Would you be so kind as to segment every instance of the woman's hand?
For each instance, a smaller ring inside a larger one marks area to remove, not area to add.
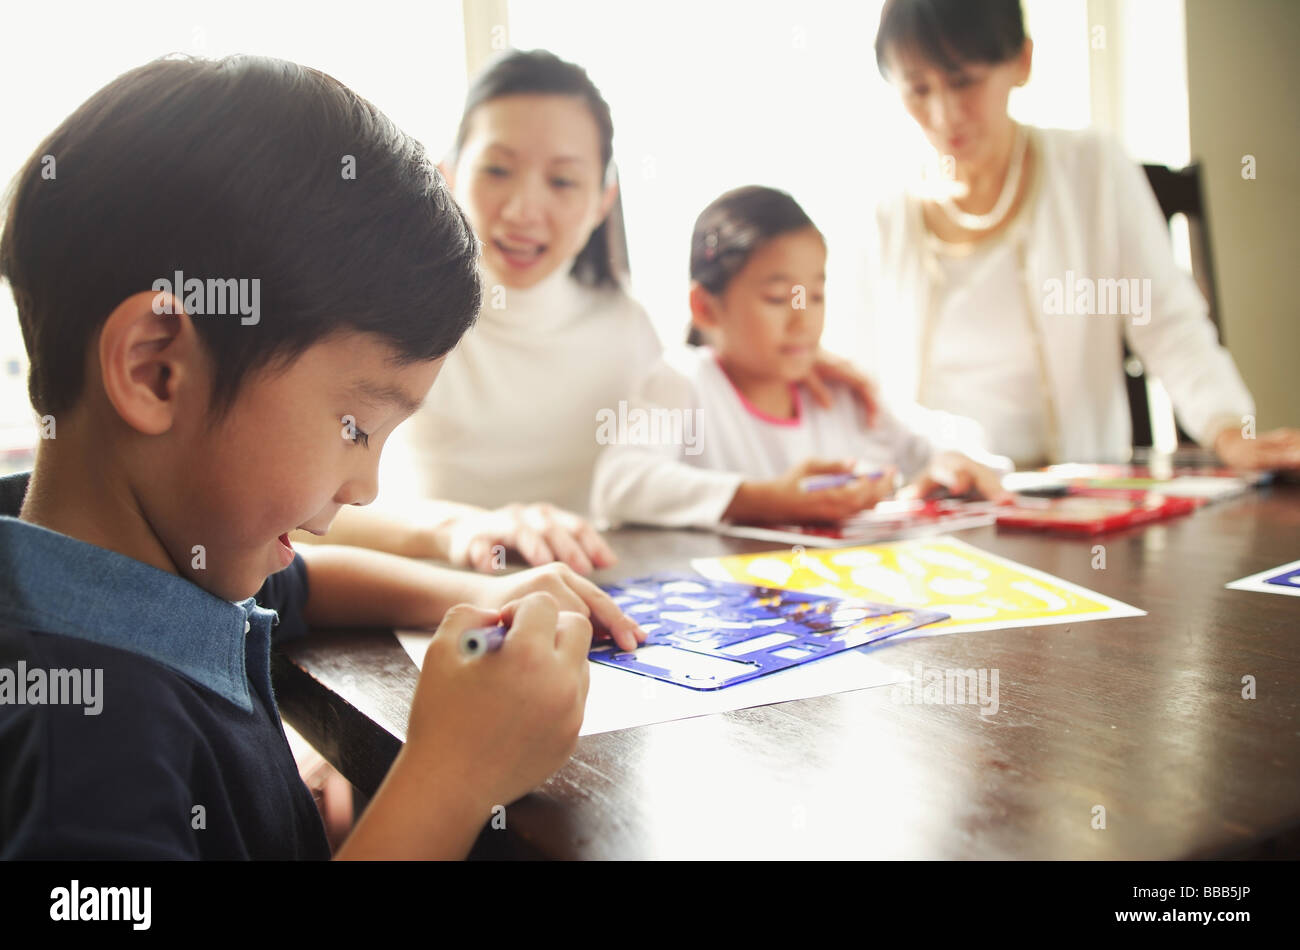
[[[946,452],[938,455],[913,484],[912,488],[921,499],[941,488],[946,489],[950,496],[959,497],[974,494],[995,502],[1011,501],[1014,496],[1002,487],[1000,472],[980,464],[957,452]]]
[[[893,492],[896,473],[892,467],[874,475],[860,475],[843,485],[821,489],[807,490],[803,484],[804,480],[816,475],[852,475],[857,464],[856,460],[835,461],[809,460],[795,467],[778,479],[765,482],[746,481],[741,484],[724,515],[725,520],[746,523],[777,522],[809,523],[842,521],[874,506]]]
[[[487,609],[499,609],[508,603],[538,592],[549,595],[560,610],[579,614],[589,619],[599,636],[608,634],[622,650],[632,651],[646,638],[646,634],[633,619],[627,616],[607,593],[565,564],[551,563],[544,566],[499,577],[470,579],[468,593],[474,606]]]
[[[503,548],[517,551],[531,566],[560,561],[581,574],[589,574],[595,569],[611,566],[618,561],[614,552],[587,520],[575,514],[545,503],[513,504],[489,511],[466,513],[451,519],[438,529],[445,537],[442,547],[450,564],[486,572],[500,569],[498,554]]]
[[[1242,470],[1266,470],[1283,469],[1300,470],[1300,430],[1289,428],[1279,428],[1263,433],[1252,439],[1244,438],[1238,428],[1230,427],[1220,432],[1214,441],[1214,449],[1219,458],[1229,467]]]
[[[806,385],[816,402],[824,408],[829,408],[832,403],[831,385],[838,384],[847,386],[862,405],[865,411],[868,426],[873,425],[877,408],[874,384],[849,361],[819,348],[816,360],[809,376],[802,381]]]

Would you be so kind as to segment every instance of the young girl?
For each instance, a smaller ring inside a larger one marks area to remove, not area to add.
[[[974,490],[988,497],[1002,497],[999,469],[1010,469],[1006,460],[980,453],[980,462],[952,448],[977,442],[974,425],[956,417],[939,418],[913,407],[908,423],[879,403],[872,426],[848,390],[837,389],[828,408],[813,404],[801,385],[817,352],[824,319],[825,243],[822,235],[790,195],[764,187],[746,187],[722,195],[697,219],[690,257],[692,338],[710,342],[668,354],[651,369],[624,415],[628,422],[598,460],[592,496],[592,511],[610,520],[676,526],[716,524],[724,520],[743,522],[839,521],[873,505],[893,491],[895,469],[916,482],[922,493],[942,484],[959,494]],[[816,475],[842,475],[841,484],[814,488],[810,480]],[[925,431],[953,433],[942,446],[920,435],[922,413]]]

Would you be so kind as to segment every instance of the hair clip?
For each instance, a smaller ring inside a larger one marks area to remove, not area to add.
[[[704,240],[705,248],[703,254],[705,260],[712,261],[716,256],[719,236],[717,231],[710,231],[705,235]]]

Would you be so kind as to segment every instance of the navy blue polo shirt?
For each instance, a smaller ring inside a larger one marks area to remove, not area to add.
[[[271,576],[256,597],[237,604],[219,599],[187,580],[135,560],[17,519],[29,475],[0,478],[0,858],[111,859],[327,859],[329,848],[314,800],[300,777],[280,721],[269,674],[270,644],[306,633],[301,615],[307,592],[306,566],[299,555],[286,570]]]

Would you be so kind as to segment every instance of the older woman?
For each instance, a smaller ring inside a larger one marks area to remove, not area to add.
[[[1254,403],[1229,354],[1220,346],[1197,287],[1172,259],[1167,228],[1141,170],[1114,145],[1095,133],[1032,128],[1015,123],[1006,112],[1010,90],[1029,79],[1033,47],[1025,33],[1019,0],[887,0],[875,44],[879,69],[896,88],[939,159],[947,189],[929,197],[901,195],[877,211],[879,244],[870,280],[873,345],[885,390],[912,396],[923,405],[972,417],[982,424],[991,449],[1026,466],[1052,461],[1120,459],[1128,452],[1131,434],[1121,363],[1124,340],[1167,388],[1184,429],[1231,465],[1245,468],[1300,467],[1300,431],[1288,429],[1253,436]]]

